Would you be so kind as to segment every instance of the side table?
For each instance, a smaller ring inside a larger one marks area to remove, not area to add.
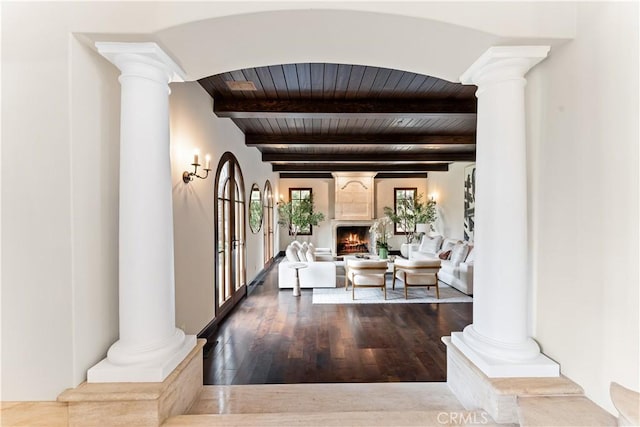
[[[289,268],[291,268],[295,269],[295,272],[296,280],[294,284],[293,291],[293,296],[297,297],[301,295],[300,287],[299,272],[300,269],[309,267],[306,265],[308,264],[300,263],[294,263],[289,265]]]

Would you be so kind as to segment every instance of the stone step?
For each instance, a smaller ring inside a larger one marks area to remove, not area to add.
[[[431,411],[454,412],[464,409],[449,389],[446,383],[346,383],[342,384],[287,384],[224,386],[205,386],[198,400],[189,411],[190,414],[242,414],[328,412],[337,412],[396,411],[396,412],[415,411]]]
[[[165,422],[165,426],[343,426],[400,426],[429,425],[438,426],[450,424],[459,425],[495,425],[487,412],[465,410],[448,388],[447,383],[347,383],[343,384],[290,384],[223,386],[205,386],[199,398],[187,415],[173,417]]]
[[[578,426],[582,427],[593,426],[617,426],[617,419],[585,396],[532,396],[532,397],[518,397],[518,414],[521,427],[531,427]]]
[[[355,426],[369,427],[384,426],[441,426],[445,425],[468,426],[498,426],[491,419],[487,413],[480,411],[457,411],[453,412],[441,411],[377,411],[359,412],[342,411],[338,412],[300,412],[249,414],[190,415],[177,416],[169,419],[163,425],[167,427],[187,426],[198,427],[215,427],[219,426],[230,427],[280,427],[284,426],[291,427],[332,427]],[[336,402],[337,408],[344,402]]]

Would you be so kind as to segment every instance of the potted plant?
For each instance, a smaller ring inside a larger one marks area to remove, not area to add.
[[[320,222],[324,220],[324,214],[320,212],[315,212],[314,209],[313,199],[310,195],[295,203],[292,201],[287,202],[281,201],[277,203],[278,217],[278,225],[288,228],[295,241],[299,232],[312,226],[317,226]]]
[[[415,198],[409,198],[400,200],[398,204],[397,211],[390,207],[384,207],[384,214],[394,223],[400,226],[401,229],[405,231],[405,235],[406,243],[402,244],[400,249],[403,257],[407,258],[409,245],[415,240],[419,238],[419,234],[415,232],[417,224],[429,224],[429,229],[436,216],[436,211],[435,207],[436,203],[433,199],[422,203],[423,195],[418,193]]]
[[[425,203],[420,205],[416,210],[415,224],[427,224],[427,231],[433,231],[433,224],[435,221],[437,216],[436,205],[436,201],[432,198]]]
[[[388,239],[392,237],[392,234],[388,227],[392,222],[390,218],[386,217],[375,220],[369,230],[376,243],[376,248],[380,259],[387,259],[389,250],[391,246],[389,244]]]

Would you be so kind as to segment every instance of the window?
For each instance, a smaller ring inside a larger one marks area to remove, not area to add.
[[[394,206],[395,214],[402,217],[407,210],[412,210],[413,206],[413,201],[415,200],[417,193],[417,188],[394,188]],[[406,226],[401,222],[397,223],[394,223],[394,234],[399,235],[403,235],[414,232],[414,229],[406,230]]]
[[[292,203],[292,207],[295,211],[296,206],[298,206],[303,199],[312,197],[312,188],[289,188],[289,199]],[[297,235],[312,235],[312,226],[310,225],[303,228],[298,231]],[[292,231],[290,229],[288,234],[293,235]]]

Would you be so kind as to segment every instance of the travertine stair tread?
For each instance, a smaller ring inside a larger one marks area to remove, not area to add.
[[[225,386],[205,386],[199,399],[190,410],[190,414],[227,414],[309,412],[407,411],[456,411],[464,409],[445,383],[346,383],[344,384],[288,384]]]
[[[245,414],[193,415],[184,415],[171,418],[165,422],[164,427],[190,426],[195,427],[214,427],[218,426],[231,427],[235,426],[240,427],[256,426],[267,427],[273,426],[302,427],[326,427],[361,426],[365,427],[388,426],[441,426],[445,425],[468,426],[497,426],[486,413],[479,411],[458,411],[451,413],[444,411],[400,411],[396,412],[384,411],[368,411],[366,412],[324,412]],[[336,406],[347,405],[349,402],[336,402]]]
[[[512,394],[520,396],[553,395],[584,395],[584,390],[580,386],[568,378],[563,376],[544,378],[531,378],[527,377],[521,378],[492,378],[489,380],[498,394]]]
[[[518,397],[518,408],[520,424],[523,427],[529,427],[542,426],[546,427],[563,426],[563,427],[576,426],[584,427],[589,426],[617,426],[617,422],[616,418],[584,396],[534,396],[530,397]]]

